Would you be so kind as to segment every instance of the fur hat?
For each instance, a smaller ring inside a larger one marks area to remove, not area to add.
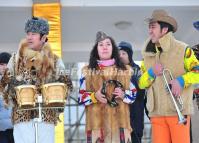
[[[193,23],[194,27],[199,31],[199,21],[197,21]]]
[[[11,56],[12,55],[6,52],[2,52],[1,54],[0,52],[0,63],[2,63],[7,64],[9,61]]]
[[[176,20],[172,17],[168,15],[168,13],[164,10],[160,9],[158,10],[154,10],[151,17],[144,20],[150,23],[153,22],[158,22],[156,21],[164,22],[170,24],[173,28],[173,32],[176,32],[177,30],[177,26],[178,28]]]
[[[101,31],[98,31],[96,35],[96,43],[97,43],[104,40],[105,39],[109,37],[103,32]]]
[[[44,35],[48,35],[49,33],[49,25],[47,20],[43,18],[35,17],[34,17],[30,19],[26,22],[25,27],[25,31],[26,33],[30,32],[39,33]]]
[[[130,43],[123,41],[121,41],[118,46],[119,50],[123,50],[123,51],[127,52],[129,61],[131,63],[133,63],[133,58],[132,60],[133,54],[132,45]]]

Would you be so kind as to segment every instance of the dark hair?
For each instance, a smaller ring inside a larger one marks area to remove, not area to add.
[[[41,39],[44,35],[45,34],[40,34],[40,41]],[[48,38],[46,36],[45,42],[49,41],[48,40]]]
[[[33,15],[32,20],[39,20],[39,18],[38,17],[34,17]],[[45,34],[40,33],[40,41],[41,39]],[[46,38],[45,42],[49,41],[48,40],[48,38]]]
[[[1,54],[0,52],[0,63],[2,63],[7,64],[9,61],[11,56],[12,55],[6,52],[2,52]]]
[[[194,52],[195,55],[198,60],[199,60],[199,44],[196,45],[192,47],[191,47]]]
[[[168,28],[168,29],[167,33],[172,31],[173,33],[174,31],[174,29],[172,25],[168,23],[160,21],[156,22],[160,25],[161,30],[164,28]]]
[[[115,42],[112,37],[107,36],[109,37],[106,38],[110,39],[110,40],[112,44],[112,49],[113,47],[112,52],[112,56],[110,57],[115,59],[115,64],[117,68],[125,70],[126,68],[124,64],[120,61],[118,49]],[[97,69],[98,66],[97,61],[98,60],[99,60],[98,50],[97,49],[98,43],[96,42],[92,49],[90,54],[89,65],[88,67],[92,69]]]

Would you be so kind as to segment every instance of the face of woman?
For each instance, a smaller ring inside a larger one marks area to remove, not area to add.
[[[111,59],[112,53],[112,49],[113,49],[111,41],[108,37],[107,39],[105,39],[102,41],[98,42],[97,48],[98,52],[98,53],[100,60],[107,60]]]

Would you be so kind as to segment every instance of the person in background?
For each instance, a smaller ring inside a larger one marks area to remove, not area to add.
[[[194,97],[193,98],[196,102],[197,108],[199,111],[199,83],[195,85],[194,94],[193,95]],[[197,59],[199,60],[199,44],[197,44],[191,47],[194,52]],[[193,142],[193,138],[192,131],[193,130],[192,127],[192,122],[190,122],[190,137],[191,143]],[[193,23],[193,25],[196,29],[197,30],[199,31],[199,21],[197,21]]]
[[[125,65],[130,65],[133,71],[133,74],[131,78],[131,82],[134,83],[135,86],[137,90],[137,93],[135,102],[129,105],[130,107],[130,116],[131,126],[133,130],[131,133],[131,135],[132,143],[141,143],[142,138],[143,134],[144,124],[144,106],[145,90],[141,90],[138,85],[138,79],[140,78],[141,74],[140,68],[133,60],[133,53],[132,46],[130,43],[123,41],[121,41],[118,46],[120,58]]]
[[[13,126],[11,121],[11,117],[12,107],[5,107],[4,101],[3,98],[3,94],[1,94],[0,97],[0,143],[14,143],[13,130]],[[7,64],[11,56],[12,55],[6,52],[2,52],[1,54],[0,52],[0,77],[1,79],[6,69]]]
[[[192,48],[194,52],[197,59],[199,60],[199,44],[196,45],[192,47]],[[196,89],[194,91],[195,94],[199,96],[199,82],[196,86]],[[195,28],[199,31],[199,21],[195,21],[197,22],[193,22],[195,23],[193,24]],[[198,110],[199,108],[199,107],[198,105]],[[197,104],[199,105],[199,103]],[[199,98],[199,97],[198,96],[198,98]]]
[[[178,26],[176,20],[171,16],[164,10],[154,10],[151,17],[147,19],[149,31],[149,38],[146,43],[142,52],[143,57],[142,68],[142,75],[139,80],[139,87],[142,89],[147,89],[147,107],[152,127],[152,143],[190,143],[190,117],[193,112],[193,91],[194,89],[192,85],[199,83],[199,63],[197,59],[194,54],[193,50],[185,43],[174,38],[173,33],[177,31]],[[181,112],[185,119],[185,122],[179,124],[178,117],[174,103],[171,97],[172,95],[175,98],[181,98],[183,104]],[[171,86],[167,86],[163,77],[163,72],[166,68],[169,70],[173,76],[173,79],[167,79],[170,85]],[[169,87],[173,95],[168,92]]]

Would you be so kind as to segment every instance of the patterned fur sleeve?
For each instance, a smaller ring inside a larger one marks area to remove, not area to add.
[[[0,81],[0,91],[2,92],[6,86],[9,82],[10,80],[9,76],[8,69],[7,69],[2,76],[2,77]]]
[[[73,87],[71,79],[65,72],[65,66],[62,60],[61,59],[57,59],[56,64],[57,73],[55,74],[59,75],[58,81],[66,84],[68,88],[68,91],[72,91],[73,89]]]
[[[58,81],[66,84],[70,92],[73,90],[73,85],[71,80],[69,76],[67,75],[60,75],[60,76],[58,80]]]
[[[9,94],[7,92],[7,86],[10,81],[10,79],[8,69],[4,72],[4,73],[0,81],[0,92],[4,93],[3,94],[3,97],[6,105],[8,105],[9,101],[9,96],[8,98]]]

